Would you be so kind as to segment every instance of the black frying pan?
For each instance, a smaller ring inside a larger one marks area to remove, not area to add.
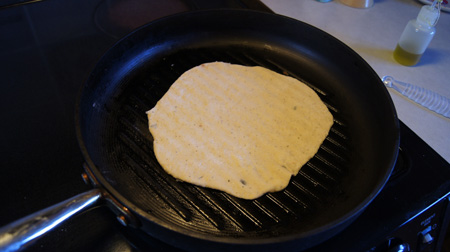
[[[344,44],[327,34],[302,22],[277,15],[245,10],[216,10],[184,13],[161,19],[143,27],[121,40],[100,60],[84,87],[79,101],[77,115],[77,132],[81,148],[86,160],[88,177],[98,188],[61,204],[67,209],[77,207],[75,213],[103,198],[118,215],[121,222],[182,249],[193,250],[269,250],[302,250],[315,245],[335,235],[353,221],[366,207],[383,187],[395,165],[399,144],[399,124],[393,104],[387,91],[377,75],[364,60]],[[265,195],[255,200],[242,200],[216,190],[203,188],[179,181],[165,173],[158,163],[152,151],[152,135],[148,132],[145,111],[150,110],[183,72],[199,64],[213,61],[221,61],[245,65],[260,65],[275,71],[295,77],[311,86],[328,106],[335,119],[332,129],[315,157],[306,164],[285,190]],[[0,238],[16,236],[18,227],[7,226],[1,230]],[[66,216],[55,209],[43,213],[52,216]],[[17,239],[9,245],[25,246],[23,240]],[[37,218],[28,218],[29,223]]]

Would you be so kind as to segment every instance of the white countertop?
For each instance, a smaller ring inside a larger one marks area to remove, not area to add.
[[[416,18],[423,4],[415,0],[375,0],[372,7],[365,9],[353,8],[343,4],[336,0],[326,3],[321,3],[314,0],[261,0],[276,13],[297,19],[314,26],[328,33],[342,41],[363,57],[381,77],[389,75],[400,81],[406,82],[432,90],[450,99],[450,13],[442,12],[436,28],[436,33],[428,48],[417,65],[412,67],[402,66],[393,59],[392,53],[404,28],[409,20]],[[389,91],[394,102],[400,120],[410,128],[450,163],[450,119],[430,111],[412,102],[390,89]]]

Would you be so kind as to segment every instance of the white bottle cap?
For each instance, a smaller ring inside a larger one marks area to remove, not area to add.
[[[438,8],[433,8],[432,6],[426,5],[422,7],[418,15],[417,20],[418,23],[431,27],[436,25],[440,15],[440,12]]]

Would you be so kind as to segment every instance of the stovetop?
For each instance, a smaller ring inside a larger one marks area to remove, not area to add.
[[[91,189],[81,178],[83,159],[76,140],[74,115],[76,100],[80,89],[98,60],[118,39],[142,24],[164,15],[187,10],[223,7],[232,8],[248,8],[271,11],[260,2],[248,0],[220,1],[170,1],[169,9],[161,9],[144,0],[127,0],[91,1],[71,0],[61,1],[51,0],[37,1],[11,0],[0,3],[0,68],[2,80],[0,87],[0,113],[1,117],[0,166],[0,227],[22,217]],[[405,125],[401,122],[401,150],[394,174],[384,189],[360,217],[349,227],[337,236],[308,251],[322,251],[331,248],[343,248],[347,251],[369,250],[371,242],[384,240],[387,230],[394,230],[438,200],[447,196],[450,189],[450,166],[434,151]],[[111,211],[104,207],[98,207],[73,218],[60,226],[30,247],[28,251],[123,251],[174,250],[170,246],[150,237],[140,238],[141,234],[120,225]]]

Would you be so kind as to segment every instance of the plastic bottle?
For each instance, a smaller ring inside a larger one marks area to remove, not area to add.
[[[394,59],[402,65],[411,66],[417,64],[431,41],[435,33],[435,26],[439,18],[440,12],[440,4],[443,0],[435,0],[432,5],[426,5],[422,7],[417,17],[417,19],[409,21],[404,30],[394,51]]]

